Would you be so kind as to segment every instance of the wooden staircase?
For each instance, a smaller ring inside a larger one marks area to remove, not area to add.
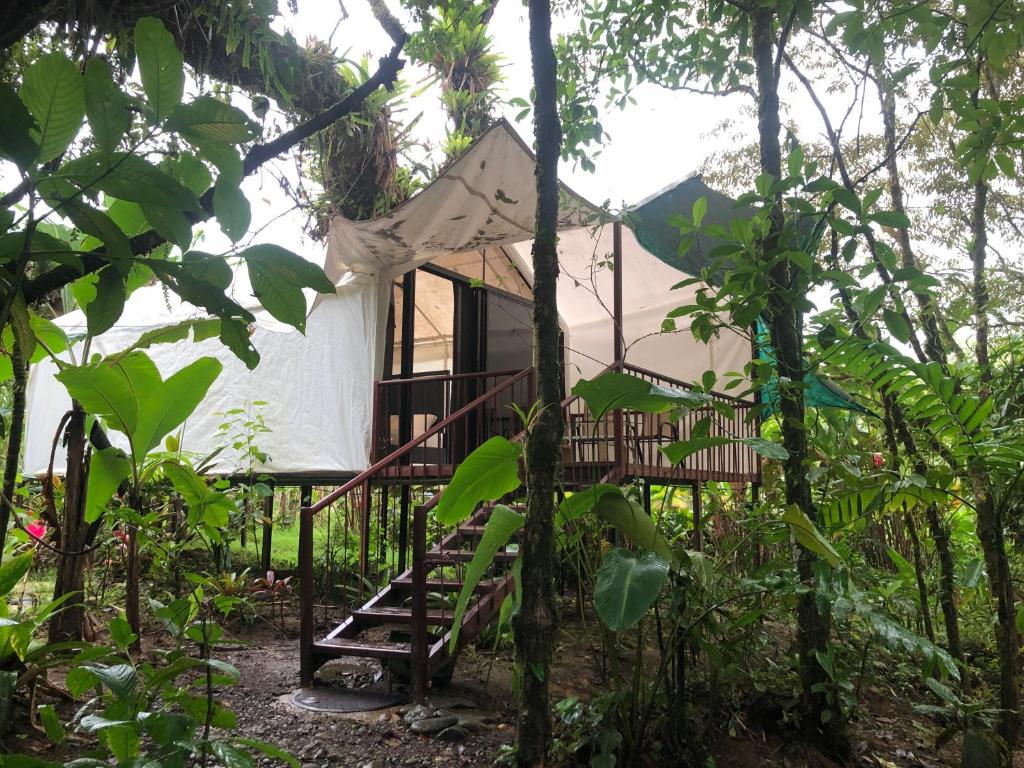
[[[463,585],[460,576],[473,557],[493,507],[486,505],[427,550],[427,519],[440,494],[411,510],[411,524],[412,567],[394,577],[385,587],[324,636],[318,638],[314,612],[314,516],[350,493],[360,493],[360,574],[366,575],[371,531],[372,489],[417,482],[436,487],[446,485],[465,453],[497,433],[521,440],[525,433],[512,434],[512,404],[526,410],[535,400],[533,369],[517,371],[443,377],[445,416],[396,448],[390,430],[392,419],[402,417],[384,408],[393,398],[380,395],[384,386],[404,391],[405,402],[417,400],[409,394],[418,386],[439,386],[438,377],[380,382],[374,408],[374,434],[388,436],[374,452],[374,457],[389,451],[361,473],[300,512],[299,557],[301,683],[311,686],[317,669],[330,659],[349,656],[379,658],[395,672],[410,677],[413,696],[420,701],[431,679],[440,682],[452,670],[456,653],[449,651],[454,621],[454,606]],[[692,454],[681,466],[668,465],[658,447],[684,437],[711,409],[696,409],[679,422],[654,415],[616,411],[593,417],[578,396],[570,396],[561,403],[565,433],[562,453],[563,487],[570,489],[632,477],[674,483],[703,481],[760,482],[760,461],[752,451],[735,445],[708,449]],[[460,644],[477,636],[500,611],[502,603],[513,590],[512,566],[519,554],[515,542],[495,557],[488,575],[477,585],[458,632]],[[759,435],[758,424],[743,417],[752,404],[715,393],[714,397],[731,415],[715,417],[724,424],[712,428],[731,435]],[[620,362],[613,367],[658,385],[685,388],[690,386]],[[409,517],[403,516],[403,532]]]
[[[416,655],[422,654],[427,679],[443,678],[454,660],[450,645],[456,599],[464,584],[460,576],[473,556],[493,506],[487,504],[428,551],[413,553],[413,567],[398,576],[323,638],[312,643],[312,652],[316,666],[334,658],[352,656],[404,662],[390,667],[404,674],[408,670],[415,686]],[[461,621],[459,643],[471,640],[483,630],[499,611],[502,603],[515,589],[510,566],[518,555],[515,539],[506,549],[496,554],[488,576],[480,581]],[[419,518],[424,522],[429,504],[417,508],[414,519],[414,532]],[[393,634],[385,640],[381,628],[392,628]],[[395,635],[404,636],[401,641],[393,640]]]

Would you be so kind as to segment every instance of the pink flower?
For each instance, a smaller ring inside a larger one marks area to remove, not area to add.
[[[885,463],[883,455],[880,453],[873,453],[872,458],[873,464],[876,469],[881,468]]]
[[[46,523],[40,520],[36,520],[26,524],[26,530],[31,537],[35,539],[42,539],[46,533]]]

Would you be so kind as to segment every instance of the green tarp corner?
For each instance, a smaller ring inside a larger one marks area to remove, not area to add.
[[[642,201],[633,207],[627,216],[626,221],[643,247],[665,263],[694,277],[701,277],[704,270],[710,266],[709,253],[723,241],[700,233],[689,248],[680,253],[681,236],[679,230],[669,223],[671,217],[681,215],[689,217],[696,201],[702,197],[707,201],[707,210],[701,227],[716,225],[728,226],[730,219],[753,215],[752,209],[736,206],[735,201],[707,186],[699,175],[692,175],[682,181]],[[806,379],[805,404],[812,407],[832,407],[871,414],[869,410],[854,402],[850,396],[834,383],[807,373]],[[758,320],[757,329],[759,356],[774,364],[775,360],[766,326]],[[761,390],[762,400],[773,412],[777,410],[778,402],[777,375]],[[821,233],[820,229],[807,233],[807,251],[815,248]]]

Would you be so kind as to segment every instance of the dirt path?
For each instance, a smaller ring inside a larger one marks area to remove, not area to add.
[[[433,709],[458,718],[464,726],[446,740],[414,733],[403,717],[410,705],[354,714],[320,713],[299,708],[290,701],[298,685],[298,648],[295,640],[252,639],[245,646],[232,650],[219,650],[216,656],[239,667],[242,682],[221,692],[219,699],[238,715],[238,733],[274,743],[297,757],[305,768],[347,767],[362,768],[383,768],[387,766],[491,766],[501,746],[512,741],[514,713],[508,710],[495,711],[480,681],[481,665],[471,658],[462,658],[452,683],[429,699]],[[389,683],[374,660],[352,659],[325,666],[322,676],[347,685],[373,683],[373,687],[386,691]]]

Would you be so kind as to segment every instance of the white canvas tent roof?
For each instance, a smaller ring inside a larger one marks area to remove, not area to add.
[[[224,371],[183,430],[182,449],[204,456],[226,441],[216,435],[226,410],[265,400],[262,412],[271,431],[257,440],[270,459],[256,470],[283,476],[342,476],[368,467],[374,379],[380,378],[391,285],[396,277],[441,256],[499,247],[531,283],[530,255],[536,201],[533,154],[511,128],[501,120],[419,194],[383,217],[357,223],[337,217],[332,223],[324,268],[336,285],[336,294],[316,297],[304,336],[258,311],[252,339],[262,363],[251,372],[215,339],[155,346],[148,351],[165,377],[200,356],[213,355],[224,362]],[[625,225],[623,229],[623,332],[627,361],[683,380],[697,379],[707,368],[722,374],[742,369],[751,356],[748,338],[727,331],[709,345],[699,344],[687,333],[659,334],[666,311],[691,299],[696,288],[670,290],[685,276],[644,249]],[[611,363],[613,346],[611,249],[612,226],[593,205],[563,187],[560,225],[558,302],[568,349],[568,383],[593,375]],[[27,475],[45,473],[57,424],[70,403],[49,360],[34,366],[29,381],[25,466]],[[93,341],[92,352],[105,355],[125,348],[145,331],[203,313],[156,286],[141,288],[128,299],[124,315],[113,328]],[[83,313],[74,311],[56,321],[71,334],[85,333]],[[218,456],[217,473],[244,469],[229,450]],[[57,450],[55,471],[63,471],[63,458]],[[418,311],[431,312],[426,296]]]

